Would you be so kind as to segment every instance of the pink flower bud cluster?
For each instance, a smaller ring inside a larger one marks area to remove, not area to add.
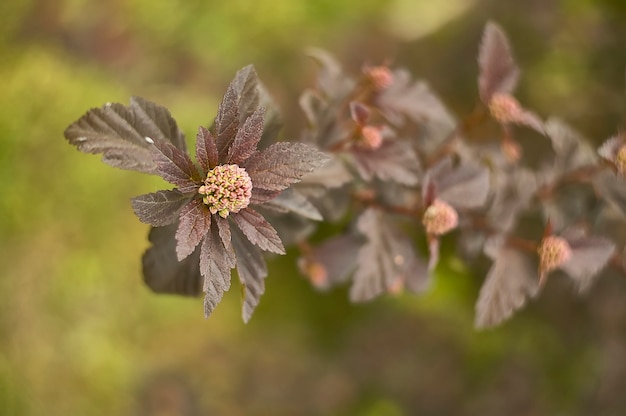
[[[198,190],[199,194],[203,195],[203,201],[208,207],[212,214],[218,213],[221,217],[226,218],[231,212],[236,213],[248,206],[250,202],[252,187],[252,181],[245,169],[235,165],[219,165],[209,171],[203,185]]]
[[[516,122],[520,117],[520,115],[523,111],[519,102],[512,96],[508,94],[496,93],[491,98],[488,105],[492,117],[499,122],[502,123]]]
[[[429,235],[440,236],[452,230],[458,226],[458,214],[452,206],[441,200],[435,199],[431,205],[425,210],[422,221],[426,231]]]
[[[375,66],[373,67],[369,67],[364,70],[364,73],[367,78],[376,91],[380,91],[387,88],[393,84],[394,77],[392,72],[389,67],[385,66]]]
[[[560,267],[570,259],[572,255],[572,251],[568,242],[563,238],[551,235],[543,239],[538,249],[538,252],[540,264],[540,274],[545,274]]]
[[[371,150],[376,150],[381,146],[383,139],[381,127],[377,126],[366,126],[361,129],[362,141],[358,143],[363,148]]]

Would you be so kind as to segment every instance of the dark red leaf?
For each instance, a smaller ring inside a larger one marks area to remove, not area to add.
[[[115,167],[153,174],[157,174],[157,169],[150,152],[150,147],[144,138],[149,137],[155,140],[168,141],[184,152],[185,148],[184,137],[167,109],[158,105],[138,97],[132,97],[129,106],[116,103],[111,103],[99,108],[92,109],[65,130],[65,137],[83,153],[103,154],[103,162]]]
[[[412,148],[408,143],[386,140],[380,147],[374,150],[356,148],[352,150],[355,165],[360,175],[364,180],[369,181],[375,176],[384,181],[392,181],[409,186],[416,185],[419,181],[420,164]]]
[[[237,95],[238,99],[239,126],[241,126],[252,114],[259,107],[261,100],[261,87],[258,80],[258,77],[253,65],[248,65],[237,72],[232,83],[234,84],[234,89]],[[263,98],[267,100],[267,96]]]
[[[626,181],[622,176],[618,176],[614,173],[608,170],[605,170],[595,175],[592,182],[596,193],[605,201],[610,205],[614,206],[622,215],[626,216]]]
[[[203,291],[205,292],[204,307],[205,317],[209,316],[223,297],[224,292],[228,291],[230,287],[231,270],[230,261],[230,256],[225,249],[217,227],[212,227],[204,237],[200,251],[200,270],[203,277],[204,275]]]
[[[495,252],[495,259],[480,291],[476,306],[475,327],[481,329],[495,326],[511,317],[513,313],[524,306],[528,298],[536,295],[539,290],[537,272],[537,268],[531,263],[526,255],[510,248],[502,247]]]
[[[318,73],[317,81],[318,87],[323,94],[328,97],[341,97],[347,94],[355,86],[355,81],[345,75],[340,65],[334,57],[325,51],[317,48],[309,48],[306,53],[320,65],[320,69]]]
[[[491,96],[495,93],[512,93],[517,83],[519,76],[519,69],[512,55],[510,45],[506,35],[499,25],[492,22],[488,22],[484,31],[480,47],[478,58],[479,69],[480,71],[478,81],[480,98],[485,104],[489,103]]]
[[[149,235],[149,241],[153,244],[144,254],[142,260],[144,280],[150,289],[157,293],[164,293],[191,296],[196,296],[201,293],[202,283],[202,278],[200,274],[199,255],[199,247],[189,256],[179,263],[176,253],[176,243],[175,234],[178,227],[178,222],[167,226],[151,228]]]
[[[252,244],[256,245],[263,250],[279,254],[285,254],[285,250],[281,241],[275,229],[257,212],[249,208],[245,208],[237,213],[231,214],[232,219],[239,228]]]
[[[428,273],[426,265],[416,255],[411,241],[392,224],[384,218],[382,213],[373,209],[368,209],[359,218],[357,225],[358,230],[367,237],[367,242],[360,248],[357,260],[357,268],[353,277],[353,283],[350,289],[350,299],[354,302],[368,301],[387,291],[394,291],[404,286],[414,292],[420,292],[426,288],[428,281]]]
[[[337,156],[330,155],[331,159],[320,169],[315,170],[305,175],[302,179],[302,184],[300,187],[309,185],[314,186],[320,186],[324,189],[333,188],[338,188],[352,181],[353,177],[344,164]]]
[[[451,158],[447,157],[441,161],[427,172],[425,181],[430,187],[430,183],[434,184],[436,198],[443,200],[458,208],[477,208],[483,206],[487,200],[489,192],[490,180],[489,170],[485,167],[469,161],[462,161],[458,166],[453,166]]]
[[[212,218],[214,223],[218,228],[218,233],[221,239],[224,250],[225,256],[224,256],[226,263],[230,268],[234,268],[236,263],[235,253],[232,245],[231,236],[231,231],[230,224],[228,220],[217,215]]]
[[[157,140],[168,141],[183,152],[186,152],[186,145],[184,136],[169,112],[166,108],[157,104],[144,99],[140,97],[132,97],[130,100],[130,110],[134,116],[135,126],[138,131],[142,133],[144,137],[149,137]]]
[[[278,212],[291,212],[309,219],[317,221],[321,221],[323,219],[320,213],[315,206],[311,203],[307,197],[294,188],[290,188],[283,191],[276,197],[266,202],[263,206],[264,208],[271,209]]]
[[[580,227],[571,227],[563,232],[561,236],[567,240],[571,248],[572,252],[570,259],[564,264],[560,268],[568,274],[578,285],[579,291],[583,292],[587,290],[593,282],[594,278],[604,268],[615,251],[615,244],[607,238],[596,236],[587,236],[585,231]]]
[[[525,168],[521,168],[508,172],[496,169],[496,173],[492,176],[493,182],[493,196],[490,200],[490,204],[487,219],[491,227],[506,232],[510,231],[514,227],[521,212],[527,208],[538,186],[535,174],[531,171]]]
[[[159,173],[164,179],[178,187],[181,192],[185,193],[194,191],[198,188],[201,178],[196,168],[188,155],[168,142],[149,140],[154,144],[152,154]]]
[[[176,239],[178,243],[176,249],[177,255],[179,262],[192,253],[211,227],[211,215],[209,211],[203,203],[201,199],[196,198],[182,208],[180,214],[180,223],[176,235]]]
[[[281,142],[273,145],[261,152],[255,154],[248,159],[244,165],[251,178],[253,186],[268,190],[272,190],[279,191],[285,189],[290,185],[299,181],[305,174],[321,167],[329,160],[328,156],[311,146],[301,143],[293,143]]]
[[[228,150],[228,154],[223,163],[234,164],[240,165],[256,152],[257,146],[262,136],[264,124],[264,120],[265,108],[259,108],[251,115],[246,120],[241,128],[237,132],[232,144]]]
[[[412,81],[410,73],[405,69],[394,71],[394,81],[392,85],[381,93],[377,99],[377,103],[382,112],[390,123],[396,126],[403,126],[409,121],[420,126],[421,137],[416,144],[422,152],[429,155],[436,151],[440,145],[454,130],[457,124],[455,119],[438,96],[432,90],[425,81]]]
[[[218,154],[215,140],[207,128],[201,126],[197,134],[196,147],[196,159],[205,173],[216,166],[218,163]]]
[[[238,98],[234,82],[231,82],[218,108],[218,113],[215,122],[216,145],[221,162],[226,157],[227,151],[233,141],[239,127],[239,121]]]
[[[614,165],[616,161],[618,153],[620,149],[625,144],[626,138],[625,134],[621,134],[612,137],[605,141],[597,150],[598,155],[607,161]]]
[[[577,168],[587,165],[595,163],[598,158],[588,139],[582,136],[571,127],[560,120],[551,117],[545,124],[545,129],[546,133],[550,139],[555,153],[555,159],[553,168],[556,175],[559,175]]]
[[[263,204],[271,200],[280,194],[281,191],[271,191],[259,188],[254,188],[253,186],[250,202],[250,204]]]
[[[309,277],[313,285],[318,289],[325,290],[337,284],[342,283],[346,280],[352,271],[356,268],[358,252],[362,244],[361,239],[355,236],[347,234],[333,237],[312,248],[306,255],[300,258],[298,262],[301,272]]]
[[[183,194],[176,189],[172,190],[159,191],[139,196],[132,199],[132,206],[135,213],[142,222],[155,226],[162,226],[174,223],[178,220],[180,210],[192,197]]]
[[[365,126],[370,118],[370,111],[367,106],[359,102],[355,101],[350,101],[350,112],[352,120],[359,126]]]
[[[237,271],[240,281],[243,286],[243,293],[242,316],[244,322],[248,322],[260,300],[265,290],[265,285],[264,281],[268,273],[266,264],[260,250],[249,242],[237,229],[233,229],[232,237],[232,241],[237,260]]]

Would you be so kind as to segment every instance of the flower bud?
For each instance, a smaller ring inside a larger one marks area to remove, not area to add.
[[[544,275],[560,267],[572,257],[572,251],[570,245],[566,240],[557,236],[551,235],[544,238],[539,246],[538,251],[540,266],[540,275]]]
[[[381,145],[383,140],[381,128],[377,126],[366,126],[361,129],[362,140],[363,139],[360,143],[362,147],[367,149],[372,150],[378,149]]]
[[[203,202],[209,209],[212,214],[217,214],[224,218],[228,217],[229,213],[235,213],[248,206],[251,198],[252,184],[251,178],[245,170],[237,165],[220,165],[209,171],[203,185],[199,187],[198,191],[203,197]]]
[[[436,198],[423,214],[422,222],[426,230],[427,234],[437,236],[442,235],[452,230],[458,226],[458,215],[455,209],[445,202],[437,199]]]
[[[519,102],[512,96],[510,94],[496,93],[491,98],[488,106],[492,117],[497,121],[501,123],[515,122],[519,117],[523,110]]]
[[[309,278],[310,282],[316,287],[321,289],[327,287],[329,282],[328,279],[328,275],[326,267],[322,263],[304,258],[299,258],[298,264],[300,271]]]
[[[386,66],[375,66],[373,67],[369,67],[364,70],[364,74],[376,91],[380,91],[387,88],[393,84],[394,78],[392,71]]]

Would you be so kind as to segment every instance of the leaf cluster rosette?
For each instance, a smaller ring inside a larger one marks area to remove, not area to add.
[[[117,167],[158,175],[176,187],[132,198],[132,205],[140,221],[155,226],[149,235],[153,245],[144,256],[144,273],[147,283],[156,291],[195,295],[200,287],[205,294],[204,308],[207,318],[230,287],[231,269],[236,268],[243,287],[243,320],[248,321],[263,292],[267,269],[262,251],[284,255],[285,249],[276,229],[255,209],[274,201],[275,206],[295,209],[303,202],[285,190],[328,161],[328,156],[305,143],[276,142],[262,150],[256,149],[263,136],[265,121],[265,108],[259,106],[260,94],[254,69],[248,66],[237,73],[219,106],[212,131],[199,127],[195,146],[196,166],[186,152],[184,137],[166,109],[143,99],[133,98],[129,107],[112,104],[91,110],[66,130],[65,136],[83,152],[103,154],[103,161]]]

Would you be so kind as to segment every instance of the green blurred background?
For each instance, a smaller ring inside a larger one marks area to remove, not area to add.
[[[166,105],[190,138],[199,124],[209,124],[229,80],[237,69],[252,62],[285,113],[287,137],[297,135],[304,121],[296,106],[299,92],[314,81],[315,67],[302,53],[306,46],[322,46],[337,55],[349,70],[358,71],[362,63],[379,64],[387,58],[429,81],[451,109],[462,114],[470,111],[476,100],[476,53],[483,25],[489,18],[498,21],[508,32],[524,71],[518,97],[542,115],[557,114],[598,142],[625,126],[626,4],[621,0],[505,0],[358,0],[158,1],[138,0],[9,0],[0,2],[0,414],[5,415],[317,415],[589,415],[626,415],[626,278],[606,275],[585,299],[576,298],[567,282],[554,279],[540,299],[498,330],[478,333],[472,329],[473,307],[483,275],[470,272],[451,255],[445,260],[431,291],[422,297],[403,295],[357,306],[349,305],[345,288],[317,294],[296,271],[294,253],[271,263],[266,295],[249,325],[241,324],[239,290],[229,292],[210,320],[203,319],[201,300],[153,295],[141,281],[140,257],[147,245],[147,227],[135,219],[128,200],[131,196],[159,189],[160,180],[111,168],[67,145],[62,135],[64,128],[90,108],[111,101],[126,103],[132,94]]]

